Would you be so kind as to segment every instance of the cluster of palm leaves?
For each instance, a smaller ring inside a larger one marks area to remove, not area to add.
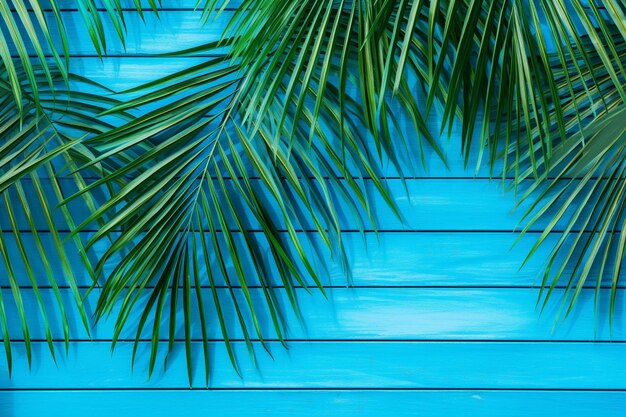
[[[375,195],[396,210],[382,174],[381,161],[421,160],[425,147],[443,157],[437,138],[458,121],[462,126],[462,152],[503,177],[526,199],[534,199],[523,227],[539,221],[548,223],[536,246],[551,232],[561,232],[545,270],[541,294],[546,301],[557,284],[566,282],[565,308],[571,310],[583,286],[591,279],[599,291],[609,277],[613,312],[626,239],[620,232],[624,221],[626,150],[626,72],[626,4],[620,0],[319,0],[287,1],[245,0],[239,3],[220,41],[173,53],[214,56],[195,66],[116,95],[104,94],[101,86],[72,74],[62,10],[56,1],[0,0],[0,86],[0,192],[2,196],[0,250],[4,265],[3,286],[11,292],[0,293],[0,326],[10,369],[12,340],[23,338],[30,362],[30,326],[42,323],[51,352],[55,354],[50,314],[60,317],[66,346],[70,339],[67,311],[78,311],[87,332],[92,324],[85,310],[85,297],[96,297],[94,320],[114,315],[114,343],[130,334],[136,343],[151,341],[149,371],[153,371],[162,348],[167,356],[179,338],[184,340],[191,381],[192,340],[202,340],[207,381],[209,372],[209,320],[216,320],[235,369],[238,363],[230,343],[233,323],[254,356],[253,341],[284,338],[283,299],[297,312],[296,287],[322,287],[324,266],[329,260],[343,264],[349,276],[341,232],[347,218],[361,230],[376,229]],[[105,25],[110,25],[122,40],[126,30],[121,0],[74,0],[98,54],[106,53]],[[230,5],[228,1],[207,0],[199,5],[206,24]],[[24,306],[20,289],[31,286],[38,304],[38,316]],[[427,120],[435,112],[443,116],[437,132]],[[39,288],[49,289],[58,303],[47,303]],[[10,332],[15,315],[19,316],[21,336]],[[70,306],[60,292],[64,286],[73,294]],[[263,328],[261,316],[271,320],[271,334]]]

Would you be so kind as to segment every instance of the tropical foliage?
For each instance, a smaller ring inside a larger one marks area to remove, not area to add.
[[[90,81],[71,76],[68,41],[59,4],[54,0],[45,9],[38,2],[2,1],[2,140],[0,144],[0,189],[5,203],[0,247],[27,346],[30,320],[20,300],[20,279],[9,251],[17,248],[34,293],[40,284],[31,264],[38,258],[47,266],[47,284],[58,294],[57,279],[48,265],[59,262],[88,330],[83,300],[68,258],[68,242],[77,250],[93,284],[87,292],[97,294],[96,319],[115,314],[114,344],[132,326],[136,348],[146,331],[151,342],[150,373],[155,367],[162,333],[167,335],[166,353],[173,348],[176,337],[184,338],[191,380],[192,339],[202,339],[206,376],[209,372],[207,311],[213,309],[233,365],[237,368],[229,330],[234,322],[253,354],[251,340],[265,341],[259,315],[269,316],[275,337],[283,341],[284,327],[280,290],[297,312],[296,286],[323,288],[318,268],[331,258],[344,262],[341,226],[348,216],[360,231],[377,226],[371,197],[377,193],[394,209],[381,172],[381,160],[421,159],[425,147],[443,156],[426,120],[436,111],[442,115],[440,131],[446,133],[457,120],[462,123],[462,149],[467,163],[474,154],[533,203],[523,229],[547,218],[548,227],[536,242],[540,246],[549,232],[562,232],[546,269],[542,294],[545,301],[564,278],[568,289],[563,304],[570,311],[587,279],[595,280],[599,295],[605,271],[609,271],[612,312],[626,243],[622,233],[624,194],[626,6],[622,1],[466,0],[329,0],[281,1],[245,0],[239,3],[221,41],[174,53],[212,55],[205,62],[118,95],[115,101],[79,88]],[[125,34],[123,6],[119,1],[74,0],[98,54],[106,53],[105,24],[123,39]],[[209,24],[230,2],[206,0],[202,17]],[[4,301],[0,298],[0,318],[7,357],[11,363],[11,346]],[[55,249],[47,252],[38,224],[44,218]],[[50,349],[55,353],[44,301],[39,301]],[[26,223],[38,252],[29,253],[20,221]],[[600,265],[598,276],[590,276],[591,266]],[[67,305],[57,296],[62,318]],[[95,247],[107,247],[94,260]]]
[[[98,116],[117,102],[102,95],[103,91],[90,93],[69,92],[66,87],[71,81],[78,89],[80,84],[95,87],[89,81],[36,67],[31,67],[36,87],[25,81],[20,85],[21,107],[16,104],[17,100],[7,82],[3,81],[1,113],[0,180],[2,196],[2,215],[0,237],[0,253],[4,266],[4,285],[8,284],[16,309],[10,309],[0,293],[0,321],[2,325],[3,339],[10,372],[11,366],[11,349],[9,323],[18,316],[29,362],[31,358],[31,340],[28,321],[41,320],[49,347],[54,357],[53,338],[48,318],[48,308],[39,287],[51,287],[59,310],[56,316],[61,318],[65,344],[70,340],[67,307],[62,299],[59,286],[69,286],[85,329],[90,327],[78,286],[75,271],[68,252],[77,251],[82,272],[95,279],[91,264],[79,238],[72,239],[71,249],[66,246],[63,232],[76,228],[75,213],[80,206],[93,211],[97,203],[86,193],[74,207],[60,204],[68,190],[85,189],[86,183],[78,167],[85,161],[91,160],[94,156],[80,143],[87,137],[109,131],[114,125]],[[32,286],[40,316],[34,317],[22,300],[21,289],[25,285]],[[60,268],[53,266],[59,265],[63,275],[61,280],[54,271]],[[121,120],[132,117],[125,113],[120,113]],[[24,78],[24,68],[16,72]],[[36,271],[44,271],[44,279]]]

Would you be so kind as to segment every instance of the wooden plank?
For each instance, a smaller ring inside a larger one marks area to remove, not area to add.
[[[479,287],[538,287],[541,283],[541,276],[545,262],[551,249],[558,239],[558,234],[552,234],[522,268],[521,264],[538,238],[535,234],[526,235],[515,245],[519,234],[486,232],[482,233],[431,233],[380,232],[378,236],[368,233],[364,237],[356,233],[347,233],[343,237],[348,256],[353,286],[429,286],[452,287],[464,286]],[[329,261],[327,269],[319,265],[319,277],[324,285],[344,286],[347,282],[345,272],[338,264],[330,260],[328,252],[322,251]],[[12,233],[6,233],[8,250],[20,285],[26,286],[30,284]],[[91,286],[91,278],[82,267],[79,255],[70,242],[67,246],[67,252],[79,286]],[[44,267],[37,255],[30,258],[38,285],[49,285]],[[60,262],[51,262],[52,274],[60,285],[66,284]],[[46,253],[54,253],[55,249],[50,233],[41,233]],[[95,260],[108,249],[108,243],[103,241],[96,245],[92,253]],[[114,257],[105,265],[104,274],[109,274],[119,261],[120,257]],[[34,247],[33,235],[29,233],[21,233],[26,247]],[[250,272],[249,276],[253,276],[253,266],[244,258],[245,270]],[[217,271],[216,282],[220,285],[226,285],[221,274]],[[6,276],[4,264],[0,262],[0,276]],[[599,272],[595,264],[591,271],[593,277]],[[91,233],[82,233],[82,239],[87,240]],[[595,282],[587,282],[586,287],[595,287]],[[271,276],[277,276],[277,270],[270,269]],[[252,279],[251,284],[258,285],[259,281]],[[564,272],[571,273],[571,266]],[[322,244],[321,239],[317,238],[317,243]],[[314,285],[311,279],[307,285]]]
[[[285,337],[292,340],[310,339],[316,340],[569,340],[626,341],[626,316],[621,302],[617,304],[612,329],[608,322],[608,290],[602,294],[598,312],[594,307],[594,289],[583,290],[578,304],[569,319],[558,321],[563,291],[557,290],[541,316],[536,306],[538,289],[497,289],[343,288],[327,289],[327,298],[314,289],[310,295],[303,289],[296,290],[301,321],[296,316],[283,290],[276,293],[288,326]],[[259,318],[260,328],[265,339],[278,339],[268,315],[262,289],[251,289],[251,297]],[[27,314],[30,318],[32,339],[45,339],[45,333],[39,317],[39,308],[32,290],[21,289]],[[229,338],[244,340],[244,336],[236,320],[236,313],[228,290],[221,288],[218,292],[224,315],[229,324]],[[52,290],[41,290],[43,300],[49,312],[53,337],[63,339],[62,328]],[[209,338],[218,340],[222,338],[209,289],[203,289]],[[110,340],[115,332],[114,325],[118,312],[115,308],[109,319],[105,318],[91,332],[92,337],[99,340]],[[127,319],[128,325],[120,338],[133,340],[146,298],[137,305]],[[89,340],[75,309],[70,309],[70,331],[73,340]],[[235,290],[238,302],[242,308],[250,331],[256,337],[242,291]],[[179,302],[176,338],[184,341],[182,306]],[[100,294],[100,290],[94,290],[87,299],[87,308],[90,316]],[[16,338],[22,338],[18,320],[11,320],[10,333]],[[150,340],[153,326],[152,313],[142,336],[143,340]],[[61,290],[67,306],[74,306],[71,290]],[[193,323],[200,323],[194,296],[191,304]],[[169,336],[169,322],[164,319],[160,336],[166,340]],[[17,311],[12,302],[7,301],[7,316],[17,317]],[[193,326],[192,339],[201,340],[202,336],[199,326]],[[3,290],[4,300],[12,300],[10,290]],[[618,293],[618,300],[624,300],[624,290]],[[166,301],[166,311],[169,312],[169,294]],[[182,301],[182,291],[177,298]]]
[[[242,342],[234,344],[243,378],[239,377],[232,368],[222,342],[210,347],[212,370],[209,386],[215,388],[372,388],[381,387],[401,389],[552,389],[626,389],[626,363],[622,360],[626,351],[626,343],[510,343],[486,342],[466,343],[444,342],[290,342],[286,351],[277,343],[267,343],[273,359],[258,345],[256,350],[257,368],[252,364]],[[131,371],[132,343],[121,343],[111,355],[109,343],[75,343],[70,345],[68,357],[57,357],[57,365],[50,359],[45,344],[39,343],[34,348],[35,363],[29,373],[22,347],[15,347],[13,377],[0,379],[0,387],[4,389],[24,389],[41,388],[72,389],[187,388],[188,384],[183,346],[176,346],[167,363],[167,371],[156,370],[151,379],[147,380],[148,345],[140,345],[137,361]],[[200,345],[194,343],[192,354],[197,360],[194,364],[193,387],[205,387]],[[161,352],[168,347],[163,343]]]
[[[195,390],[173,391],[169,390],[129,391],[67,391],[45,390],[35,391],[0,392],[0,408],[11,415],[12,410],[21,417],[39,417],[43,415],[62,415],[66,417],[81,417],[94,413],[95,407],[100,415],[114,415],[118,417],[133,417],[141,415],[149,415],[153,417],[197,417],[215,414],[218,409],[220,417],[341,417],[350,416],[373,417],[385,416],[404,417],[416,416],[441,417],[459,416],[468,417],[502,416],[513,417],[553,417],[558,414],[573,417],[586,417],[592,415],[607,417],[623,417],[623,405],[626,400],[626,393],[620,392],[489,391],[481,390],[446,391],[266,391],[213,391]]]
[[[116,57],[106,57],[102,60],[95,58],[83,58],[72,61],[71,70],[116,91],[123,91],[128,89],[204,62],[210,58],[192,57],[179,58],[163,57],[128,57],[124,58]],[[440,146],[446,156],[448,167],[443,163],[438,155],[426,145],[423,149],[423,153],[418,153],[416,149],[410,165],[406,160],[402,162],[402,175],[406,177],[418,176],[423,177],[489,177],[489,168],[483,164],[480,169],[476,169],[478,155],[474,155],[465,166],[461,152],[460,135],[461,129],[459,124],[455,122],[450,139],[444,137],[440,138]],[[383,166],[382,175],[390,177],[397,177],[401,173],[385,159]],[[440,117],[435,115],[428,121],[435,138],[439,130]],[[76,91],[93,91],[88,86],[74,86]],[[493,172],[499,173],[501,164],[496,164]],[[424,162],[419,161],[417,155],[423,155]],[[405,132],[410,141],[413,134]],[[155,105],[150,105],[145,109],[153,109]],[[418,143],[414,142],[410,145],[416,147]]]
[[[205,62],[208,58],[198,57],[157,57],[130,57],[126,58],[120,57],[105,57],[101,60],[97,58],[83,58],[72,60],[70,68],[72,72],[85,76],[90,79],[100,83],[115,91],[122,91],[157,79],[164,76],[193,66]]]
[[[367,181],[366,186],[373,201],[372,206],[378,219],[377,227],[382,231],[512,231],[522,229],[519,225],[520,215],[529,208],[530,201],[525,201],[515,210],[515,200],[513,194],[505,192],[499,182],[486,180],[468,179],[451,181],[426,179],[406,180],[406,185],[400,180],[391,180],[387,181],[390,194],[396,203],[404,219],[399,219],[374,189],[372,182]],[[32,200],[32,208],[38,229],[44,230],[49,227],[42,219],[37,206],[36,195],[28,190],[28,184],[24,183],[27,196]],[[362,226],[351,211],[340,216],[342,230],[359,230]],[[77,199],[71,203],[70,208],[77,219],[83,219],[88,213],[86,206]],[[255,231],[259,226],[242,206],[241,216],[245,227]],[[0,226],[4,230],[10,230],[9,220],[0,212]],[[17,213],[18,223],[23,230],[28,228],[27,220]],[[537,231],[543,230],[546,221],[535,223],[530,230]],[[254,186],[258,186],[261,193],[266,192],[260,180],[254,180]],[[57,224],[65,224],[57,210]],[[279,218],[283,217],[276,210],[277,225],[283,224]],[[72,183],[68,180],[63,180],[67,186],[73,193]],[[308,228],[315,228],[311,222],[302,226]]]
[[[120,92],[159,78],[204,62],[210,58],[198,57],[106,57],[101,60],[97,58],[83,58],[72,60],[71,65],[71,70],[111,89]],[[478,155],[473,155],[466,166],[461,151],[460,136],[461,128],[458,122],[453,125],[450,138],[444,137],[439,138],[440,146],[446,156],[447,167],[433,150],[425,145],[421,153],[413,149],[411,164],[406,160],[401,161],[402,171],[402,176],[409,178],[414,177],[443,177],[448,178],[465,177],[470,178],[477,177],[486,178],[490,177],[489,167],[484,164],[477,170]],[[389,177],[398,177],[400,174],[396,168],[385,159],[381,175]],[[436,138],[439,130],[440,116],[434,115],[429,120],[429,125]],[[93,88],[85,85],[76,85],[72,87],[76,91],[93,92]],[[501,164],[496,164],[493,173],[500,173]],[[409,130],[406,134],[409,142],[413,136]],[[148,105],[144,110],[154,109],[156,105]],[[410,144],[413,148],[417,147],[417,141]],[[121,94],[120,99],[126,97]]]
[[[125,47],[106,12],[100,12],[106,39],[106,52],[110,55],[148,55],[179,51],[218,40],[222,37],[223,29],[232,17],[233,12],[227,11],[216,16],[204,24],[202,18],[202,11],[185,10],[163,11],[157,16],[153,11],[148,10],[144,13],[143,20],[137,11],[125,11],[124,16],[126,27],[125,36]],[[64,11],[61,15],[65,25],[65,32],[69,40],[69,54],[74,57],[81,56],[95,56],[97,52],[91,41],[87,28],[80,13],[76,11]],[[61,45],[60,38],[56,25],[51,25],[54,45]],[[48,22],[55,22],[55,14],[48,11],[45,15]],[[47,42],[42,42],[45,54],[52,57]],[[29,42],[27,46],[30,54],[37,53]],[[12,54],[17,55],[13,43],[9,41]],[[72,41],[81,38],[81,42]]]
[[[159,10],[185,9],[190,10],[195,10],[198,6],[198,0],[164,0],[160,2],[156,2]],[[240,0],[225,0],[217,5],[219,8],[223,5],[230,9],[239,7],[243,1]],[[69,8],[71,9],[76,7],[76,0],[59,0],[60,7]],[[135,6],[135,0],[119,0],[123,8],[132,10]],[[141,0],[140,3],[144,9],[150,9],[150,3],[146,0]],[[102,0],[95,0],[96,7],[103,8]],[[203,6],[201,2],[200,7]]]
[[[160,2],[155,2],[157,5],[157,10],[195,10],[198,6],[198,0],[165,0]],[[57,4],[60,9],[65,11],[70,10],[76,10],[77,8],[76,0],[57,0]],[[228,9],[235,9],[241,5],[241,0],[225,0],[222,2],[218,3],[218,8],[225,7]],[[135,0],[120,0],[119,2],[124,10],[131,12],[135,10]],[[140,0],[139,2],[145,11],[152,10],[149,0]],[[99,10],[105,10],[104,4],[102,0],[95,0],[94,3]],[[50,5],[49,0],[40,0],[39,2],[44,8],[49,9]]]

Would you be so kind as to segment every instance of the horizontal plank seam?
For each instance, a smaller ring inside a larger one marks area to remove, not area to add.
[[[474,176],[470,175],[460,176],[439,176],[418,175],[414,176],[382,176],[377,179],[385,181],[476,181],[487,181],[491,183],[502,181],[502,177],[495,176],[491,177],[487,176]],[[353,176],[349,179],[354,180],[372,181],[373,177],[367,176],[360,177],[358,176]],[[102,179],[102,177],[83,176],[82,179],[86,181],[97,181]],[[64,181],[74,180],[74,177],[61,175],[56,177],[56,179]],[[257,176],[250,176],[246,179],[257,181],[263,179]],[[337,176],[332,179],[346,181],[346,176]],[[228,181],[232,181],[233,177],[223,175],[222,179]],[[560,180],[567,181],[574,179],[570,177],[561,177]],[[504,181],[511,181],[515,179],[514,177],[505,177]],[[317,178],[312,176],[307,176],[306,179],[313,180],[317,180]],[[330,180],[331,176],[322,176],[321,179],[326,180]],[[210,176],[211,180],[219,180],[218,176]],[[596,180],[601,179],[600,177],[591,177],[590,180]],[[134,177],[127,177],[126,180],[129,181],[135,179]],[[286,176],[280,176],[279,179],[286,180]],[[555,180],[555,177],[548,177],[547,180]],[[51,178],[42,176],[41,179],[46,180]],[[243,181],[243,177],[239,176],[235,178]],[[303,179],[303,176],[297,176],[298,179]],[[173,178],[180,178],[178,175]],[[28,177],[23,180],[30,180]]]
[[[102,57],[94,53],[87,53],[83,54],[80,53],[76,54],[69,54],[69,58],[83,59],[86,58],[142,58],[157,58],[164,59],[163,55],[151,53],[119,53],[103,54]],[[191,55],[170,56],[170,58],[182,59],[193,58],[213,58],[224,57],[226,54],[189,54]],[[40,57],[35,54],[28,54],[29,58],[36,59]],[[19,59],[21,55],[13,54],[10,56],[15,59]],[[44,54],[44,58],[54,58],[54,56],[50,54]],[[71,63],[70,65],[70,71],[71,69]]]
[[[542,344],[546,345],[563,343],[568,345],[579,344],[583,345],[594,344],[613,344],[622,345],[626,344],[626,340],[596,340],[586,339],[564,340],[536,339],[421,339],[299,339],[296,338],[292,339],[285,339],[285,341],[294,344],[306,344],[313,343],[322,345],[334,343],[347,344],[359,343],[368,344],[399,344],[403,343],[412,344],[462,344],[466,343],[479,344],[520,344],[537,345]],[[81,339],[72,343],[110,344],[111,339],[95,339],[91,340]],[[117,341],[117,345],[124,344],[134,344],[136,339],[121,339]],[[264,339],[265,344],[270,343],[279,347],[281,342],[279,339]],[[31,339],[31,343],[36,343],[47,344],[47,339]],[[228,339],[233,343],[248,343],[243,339]],[[222,343],[224,339],[213,339],[209,341],[214,344]],[[148,344],[152,342],[152,339],[141,339],[140,342]],[[203,339],[192,339],[193,344],[201,343]],[[256,339],[250,339],[253,343],[261,345],[260,340]],[[16,343],[24,342],[24,339],[10,339]],[[159,342],[165,343],[169,342],[169,339],[159,339]],[[185,339],[175,339],[178,343],[183,343]],[[58,343],[64,343],[65,339],[58,339]]]
[[[369,229],[361,230],[355,229],[343,229],[340,233],[359,233],[372,234],[395,233],[413,233],[418,234],[435,233],[440,234],[444,233],[473,234],[486,234],[490,233],[497,234],[521,234],[521,230],[509,229],[482,229],[480,230],[466,229]],[[314,234],[319,232],[314,229],[295,229],[296,233],[305,233]],[[534,234],[543,233],[544,229],[532,229],[525,232],[527,234]],[[79,233],[96,233],[100,229],[83,229]],[[245,233],[263,233],[262,229],[246,229]],[[31,229],[19,229],[17,233],[32,233]],[[35,229],[37,233],[52,233],[47,229]],[[70,233],[70,229],[58,229],[56,233]],[[14,233],[13,229],[1,229],[2,233]],[[554,234],[559,234],[564,232],[564,230],[559,229],[550,231]],[[287,229],[277,229],[276,232],[281,233],[287,233]],[[112,233],[121,233],[121,230],[117,229],[109,231]],[[241,231],[233,229],[228,232],[232,233],[241,233]],[[570,230],[570,233],[578,233],[582,230]],[[223,229],[217,229],[216,233],[223,233]],[[586,234],[592,233],[591,231],[581,231]],[[210,233],[210,230],[203,230],[201,232]],[[189,233],[189,231],[181,231],[181,233]],[[200,232],[198,229],[194,232]],[[600,233],[596,230],[594,233]]]
[[[0,391],[4,392],[19,391],[31,391],[35,392],[48,391],[62,392],[73,391],[139,391],[143,392],[150,391],[173,391],[177,392],[182,391],[243,391],[250,392],[257,391],[261,392],[272,391],[296,391],[313,392],[362,391],[366,392],[383,391],[403,391],[418,392],[422,391],[426,392],[435,391],[466,392],[476,391],[529,392],[574,392],[578,393],[585,392],[612,392],[619,393],[626,392],[626,388],[562,388],[554,387],[548,388],[516,387],[512,388],[486,387],[422,387],[418,388],[408,387],[371,387],[365,386],[363,387],[245,387],[211,387],[207,388],[189,387],[100,387],[81,387],[59,388],[44,387],[40,388],[20,388],[22,387],[9,388],[1,387]]]
[[[323,289],[347,289],[351,290],[364,289],[501,289],[524,290],[537,290],[541,288],[541,284],[533,285],[474,285],[470,284],[466,285],[455,284],[447,285],[405,285],[401,284],[397,285],[384,284],[378,285],[373,284],[371,285],[323,285]],[[214,287],[207,285],[202,285],[198,288],[205,289],[215,288],[218,289],[226,289],[230,288],[237,289],[241,289],[241,285],[233,285],[229,287],[225,285],[217,285]],[[291,286],[295,289],[310,290],[314,292],[319,288],[312,284],[307,287],[298,285]],[[40,285],[37,289],[44,290],[50,290],[54,288],[50,285]],[[589,284],[582,287],[583,289],[592,290],[597,289],[596,285]],[[19,285],[18,288],[24,290],[33,289],[32,285]],[[247,288],[254,289],[270,288],[258,285],[248,285]],[[71,289],[72,287],[68,285],[58,285],[57,288],[63,290]],[[87,285],[78,285],[77,288],[85,290],[93,287]],[[7,290],[14,288],[9,285],[1,285],[0,289]],[[285,285],[274,285],[270,287],[276,289],[284,289]],[[554,289],[567,289],[567,285],[556,285]],[[612,289],[613,287],[609,285],[601,285],[599,289]],[[626,285],[618,285],[616,289],[626,289]],[[144,289],[154,289],[156,286],[145,286]],[[95,286],[96,290],[102,288],[101,286]],[[195,289],[195,286],[191,286],[190,289]]]
[[[170,7],[168,8],[158,8],[157,11],[158,13],[165,12],[195,12],[202,13],[202,8],[180,7]],[[81,12],[76,8],[69,7],[63,8],[59,8],[60,13],[77,13]],[[132,13],[139,14],[136,8],[124,7],[119,10],[123,12],[128,12]],[[222,10],[225,12],[233,12],[238,10],[238,8],[231,7],[227,7]],[[143,13],[154,13],[154,10],[148,6],[149,7],[142,8]],[[107,13],[107,9],[99,7],[95,9],[99,12]],[[52,8],[45,8],[45,7],[41,10],[44,12],[53,12]],[[27,8],[27,12],[33,12],[33,8]],[[16,12],[12,8],[11,11]],[[213,11],[217,11],[220,9],[216,9]]]
[[[499,344],[524,343],[547,344],[616,344],[621,345],[626,343],[625,339],[610,340],[602,339],[574,339],[570,340],[566,339],[487,339],[473,338],[475,339],[452,338],[448,339],[444,338],[435,339],[411,338],[404,339],[398,338],[377,339],[361,338],[344,339],[336,338],[329,338],[325,339],[315,338],[308,339],[304,338],[284,338],[284,343],[318,343],[322,344],[333,343],[423,343],[427,344],[446,343],[495,343]],[[69,339],[69,343],[74,343],[78,344],[87,343],[109,343],[113,340],[104,338],[84,339],[77,338],[75,339]],[[116,343],[136,343],[134,338],[125,338],[116,340]],[[263,338],[264,343],[280,343],[282,340],[275,338]],[[243,343],[247,340],[240,338],[229,338],[229,341],[235,343]],[[33,338],[30,343],[47,343],[47,339]],[[209,338],[206,340],[211,343],[221,343],[225,339]],[[139,343],[152,343],[153,338],[140,338]],[[65,343],[65,339],[53,338],[52,343]],[[175,338],[174,342],[180,344],[186,343],[184,338]],[[203,341],[201,338],[190,338],[191,343],[199,343]],[[23,343],[25,339],[10,339],[14,343]],[[169,342],[169,338],[159,338],[158,342],[164,343]],[[250,338],[251,342],[260,344],[260,339],[256,338]]]

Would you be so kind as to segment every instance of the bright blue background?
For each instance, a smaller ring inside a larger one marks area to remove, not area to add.
[[[596,321],[591,289],[587,289],[574,316],[555,325],[558,303],[551,303],[541,317],[536,309],[537,279],[549,247],[541,248],[523,269],[518,270],[540,229],[536,229],[513,248],[521,209],[514,212],[514,195],[503,191],[502,183],[463,168],[456,136],[447,145],[451,168],[447,171],[433,155],[428,157],[428,169],[408,180],[409,197],[398,180],[389,181],[395,197],[407,220],[406,226],[381,212],[381,231],[378,242],[373,234],[367,235],[367,245],[356,233],[345,234],[354,276],[354,288],[346,288],[340,269],[331,269],[325,281],[329,286],[328,301],[319,292],[298,291],[306,327],[290,316],[288,351],[275,342],[269,343],[274,358],[257,348],[257,369],[249,359],[242,342],[236,342],[243,379],[233,372],[222,344],[216,340],[211,351],[211,390],[189,390],[182,346],[177,346],[166,371],[160,370],[148,382],[144,349],[133,372],[130,366],[131,342],[120,342],[114,354],[109,353],[113,322],[103,322],[94,330],[91,342],[75,317],[68,358],[59,353],[56,366],[42,341],[35,343],[33,370],[28,371],[23,347],[16,344],[14,374],[10,380],[0,364],[0,416],[207,416],[489,416],[622,415],[626,396],[626,331],[622,325],[623,308],[618,308],[612,334],[602,312]],[[165,58],[150,55],[185,48],[217,38],[229,13],[201,28],[200,13],[192,10],[196,0],[166,0],[159,21],[152,12],[146,12],[145,25],[133,10],[126,13],[128,31],[126,52],[110,35],[109,58],[97,59],[76,10],[63,10],[72,39],[73,71],[120,90],[190,66],[205,57]],[[202,364],[197,363],[194,386],[203,387]],[[219,339],[216,323],[211,323],[210,338]],[[37,308],[32,295],[25,289],[26,303]],[[33,337],[43,339],[42,329],[35,329]]]

